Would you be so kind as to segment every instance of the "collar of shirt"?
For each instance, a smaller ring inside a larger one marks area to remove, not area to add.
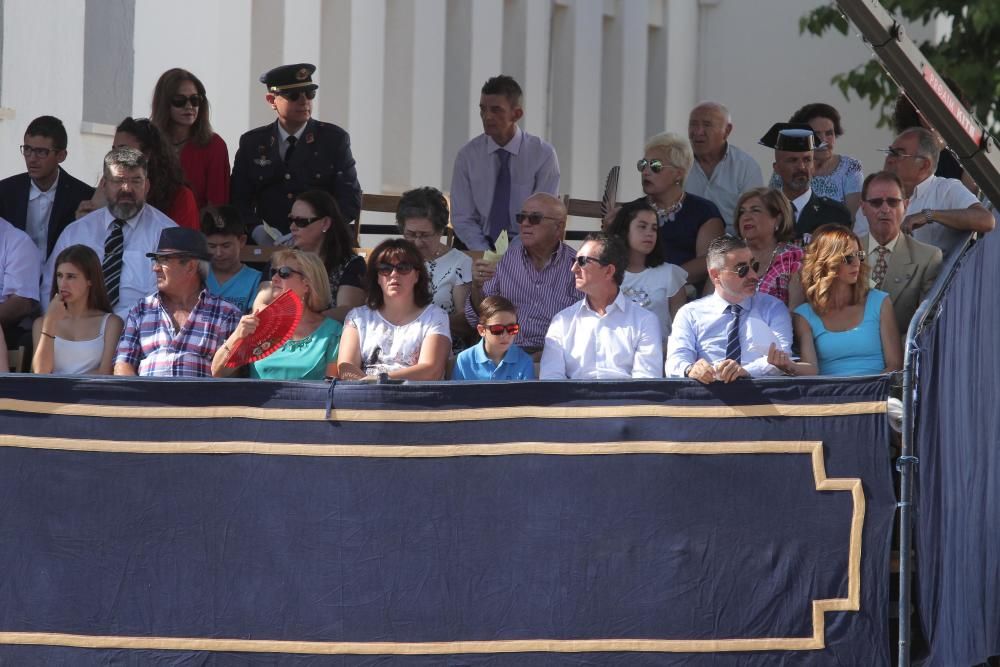
[[[573,252],[575,257],[575,251],[564,243],[560,241],[553,252],[551,254],[543,267],[537,272],[542,273],[557,261],[560,251],[562,251],[564,247],[568,249],[568,251]],[[524,264],[534,267],[534,263],[532,257],[522,243],[518,243]],[[515,241],[521,241],[518,237]]]
[[[143,214],[147,207],[145,203],[137,214],[128,219],[124,220],[126,229],[135,229],[138,224],[138,220]],[[113,223],[116,218],[111,212],[109,208],[106,205],[103,210],[105,215],[105,226],[107,231],[110,232],[112,228]]]
[[[521,146],[523,141],[523,132],[519,126],[515,126],[515,133],[513,138],[505,145],[501,146],[494,141],[492,137],[486,136],[487,142],[487,153],[491,155],[501,148],[509,153],[513,155],[518,155]]]
[[[305,130],[308,125],[308,120],[298,131],[293,134],[288,133],[282,126],[279,122],[277,123],[279,138],[282,144],[286,144],[289,136],[295,136],[298,142]]]
[[[801,195],[791,202],[794,206],[796,221],[813,195],[810,187]]]
[[[61,169],[57,168],[56,175],[56,179],[47,191],[43,191],[39,189],[33,180],[29,178],[29,201],[33,201],[39,197],[43,197],[49,200],[53,200],[58,186],[59,176]]]
[[[723,313],[732,304],[720,296],[717,291],[714,291],[705,298],[711,300],[710,304],[714,312]],[[752,309],[753,303],[753,297],[748,297],[736,304],[742,307],[742,313],[747,313]]]
[[[580,301],[580,310],[589,312],[599,317],[605,317],[612,314],[612,310],[616,309],[621,312],[625,311],[626,305],[628,298],[624,296],[623,291],[619,288],[615,299],[606,307],[604,316],[599,315],[590,305],[586,296]]]
[[[500,364],[496,364],[490,359],[485,351],[485,339],[481,339],[479,343],[473,347],[473,353],[474,360],[477,364],[487,366],[491,368],[498,368]],[[507,356],[512,348],[509,348],[503,359],[501,359],[501,364],[505,361]]]
[[[915,186],[908,199],[912,202],[915,199],[922,195],[923,191],[929,188],[938,177],[932,173],[928,178]],[[908,207],[907,213],[910,213],[909,208],[911,207]]]
[[[866,255],[872,265],[877,261],[877,249],[880,245],[873,235],[869,232],[868,248],[866,251]],[[888,249],[890,255],[893,252],[895,247],[899,240],[900,234],[897,234],[891,241],[883,246]]]

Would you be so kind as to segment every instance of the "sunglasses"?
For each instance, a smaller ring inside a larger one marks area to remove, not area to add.
[[[736,266],[735,269],[721,269],[724,271],[734,273],[741,279],[745,278],[752,269],[755,274],[759,271],[760,263],[756,260],[754,260],[749,263],[741,263]]]
[[[409,275],[415,268],[412,263],[403,261],[395,264],[389,263],[381,263],[377,264],[376,269],[377,273],[382,276],[389,276],[394,271],[400,275]]]
[[[639,160],[636,165],[638,171],[640,172],[644,171],[647,167],[654,173],[660,173],[666,166],[661,160],[657,159],[648,160],[644,158]]]
[[[288,219],[290,223],[295,225],[300,228],[306,227],[317,221],[321,220],[326,216],[303,217],[298,217],[290,215],[289,214]]]
[[[557,218],[546,216],[539,212],[526,213],[522,212],[514,215],[515,219],[518,224],[523,224],[528,223],[532,225],[538,225],[544,220],[549,220],[558,221]]]
[[[483,325],[486,330],[491,334],[495,336],[499,336],[506,332],[511,336],[516,336],[520,330],[520,326],[518,323],[508,324],[509,325],[497,324]]]
[[[186,96],[178,94],[173,96],[170,100],[170,105],[178,109],[183,108],[188,104],[195,108],[199,108],[203,99],[201,95],[197,94]]]
[[[271,267],[270,274],[272,278],[276,275],[285,280],[289,278],[293,274],[299,275],[299,276],[304,278],[305,274],[302,272],[286,266],[276,268]]]
[[[285,92],[277,93],[277,95],[291,102],[295,102],[299,100],[300,96],[304,95],[306,99],[313,100],[316,95],[316,90],[311,90],[307,91],[303,91]]]
[[[607,262],[602,262],[600,259],[588,256],[581,255],[575,257],[574,260],[575,265],[581,268],[585,268],[587,264],[592,262],[601,265],[607,265]]]
[[[848,265],[853,265],[856,258],[859,264],[865,260],[866,254],[864,251],[857,251],[856,253],[846,254],[845,253],[843,261]]]
[[[896,208],[901,204],[903,200],[899,198],[890,197],[886,198],[871,198],[864,201],[874,208],[880,209],[885,202],[890,208]]]

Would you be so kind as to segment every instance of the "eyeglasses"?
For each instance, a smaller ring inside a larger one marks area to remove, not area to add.
[[[648,160],[644,158],[639,160],[636,165],[638,171],[640,172],[644,171],[647,167],[654,173],[660,173],[666,166],[661,160],[657,159]]]
[[[491,334],[495,336],[499,336],[506,332],[511,336],[516,336],[520,330],[520,325],[517,323],[513,323],[508,325],[498,324],[483,325],[486,330]]]
[[[287,279],[293,274],[299,275],[299,276],[304,278],[305,274],[302,272],[286,266],[275,268],[273,266],[270,270],[270,275],[272,279],[276,275],[283,280]]]
[[[891,146],[885,149],[879,149],[879,152],[885,153],[889,157],[897,159],[910,158],[919,158],[929,160],[927,156],[922,155],[908,154],[905,153],[900,149]]]
[[[544,220],[549,220],[558,221],[558,218],[550,217],[538,212],[526,213],[522,212],[514,215],[517,223],[522,224],[529,223],[532,225],[538,225]]]
[[[849,254],[845,254],[843,260],[848,266],[853,265],[856,258],[859,264],[865,260],[866,254],[864,251],[859,251]]]
[[[302,217],[298,217],[290,215],[289,214],[288,219],[290,223],[302,228],[306,227],[326,216]]]
[[[51,149],[43,147],[33,147],[29,145],[21,145],[19,149],[22,155],[29,158],[32,154],[40,158],[46,158],[53,152],[58,152],[57,149]]]
[[[413,241],[419,241],[436,238],[440,238],[440,234],[432,232],[418,232],[404,231],[403,236],[405,239]]]
[[[188,96],[177,94],[170,99],[170,105],[178,109],[183,108],[188,104],[195,108],[199,108],[203,99],[201,95],[195,94]]]
[[[395,264],[389,263],[379,263],[376,267],[377,273],[382,276],[389,276],[394,271],[400,275],[409,275],[415,268],[413,264],[409,262],[400,262]]]
[[[736,265],[735,269],[720,269],[723,271],[734,273],[741,279],[745,278],[751,270],[756,274],[759,270],[760,264],[756,259],[748,263],[743,262]]]
[[[162,267],[167,266],[171,259],[176,259],[180,261],[185,261],[191,258],[191,256],[183,254],[173,254],[169,255],[156,255],[150,258],[152,264],[157,265]]]
[[[575,265],[581,268],[585,268],[587,264],[592,262],[603,266],[608,264],[608,262],[601,261],[600,259],[588,256],[583,255],[579,255],[574,258]]]
[[[306,99],[311,100],[315,98],[316,94],[316,89],[313,90],[305,91],[283,92],[275,93],[279,96],[291,102],[299,101],[300,95],[304,95]]]
[[[879,209],[886,203],[891,208],[896,208],[904,201],[900,198],[888,197],[886,198],[871,198],[864,201],[874,208]]]

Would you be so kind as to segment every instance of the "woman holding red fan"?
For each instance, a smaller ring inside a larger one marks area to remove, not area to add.
[[[271,286],[269,290],[262,290],[255,302],[252,314],[242,317],[235,331],[215,355],[212,366],[213,377],[231,376],[235,369],[226,365],[238,341],[254,335],[260,321],[260,311],[287,291],[293,292],[302,302],[302,317],[289,338],[273,353],[250,364],[250,377],[277,380],[321,380],[335,372],[342,327],[340,323],[324,316],[323,312],[330,303],[330,289],[324,265],[317,255],[294,249],[286,249],[275,252],[271,259]]]

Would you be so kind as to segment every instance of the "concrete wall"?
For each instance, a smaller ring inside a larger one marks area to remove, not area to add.
[[[828,101],[841,110],[847,132],[838,149],[861,160],[868,171],[880,167],[883,158],[875,149],[889,143],[889,132],[875,129],[876,114],[864,103],[844,100],[829,78],[871,57],[856,35],[815,38],[798,34],[798,17],[821,0],[313,0],[173,0],[108,0],[109,6],[124,3],[135,12],[102,12],[101,24],[87,30],[86,8],[96,0],[6,0],[3,4],[2,67],[0,74],[0,177],[24,170],[16,148],[30,119],[47,112],[63,118],[71,138],[66,168],[83,180],[97,181],[101,157],[110,145],[110,126],[86,117],[83,104],[130,95],[132,115],[148,116],[153,84],[163,71],[175,65],[193,70],[205,83],[212,106],[212,123],[234,151],[240,133],[273,118],[256,77],[280,62],[310,61],[319,65],[316,116],[349,129],[364,190],[396,192],[419,184],[448,188],[454,155],[467,139],[479,133],[478,90],[486,78],[504,69],[520,80],[526,92],[525,130],[547,137],[557,147],[563,171],[563,191],[578,197],[598,198],[609,166],[623,165],[621,196],[638,196],[638,179],[632,167],[646,135],[667,129],[685,133],[687,110],[700,99],[717,99],[732,108],[735,124],[733,142],[750,151],[769,173],[771,156],[755,142],[774,121],[783,120],[805,102]],[[115,50],[124,61],[103,77],[85,76],[86,55],[103,54],[107,39],[132,29],[131,63],[125,47]],[[39,46],[39,32],[58,37]],[[123,73],[130,73],[131,82],[113,83]]]

